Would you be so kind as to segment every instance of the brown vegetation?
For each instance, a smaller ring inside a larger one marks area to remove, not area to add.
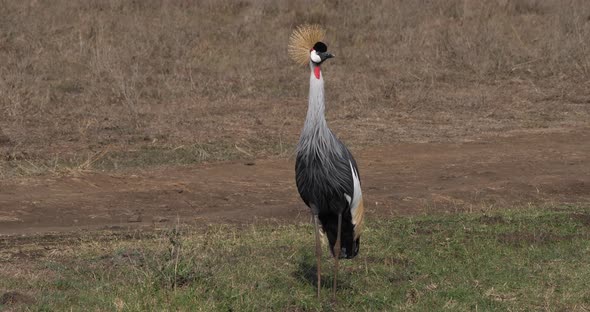
[[[307,22],[322,23],[327,29],[327,44],[337,58],[326,65],[329,123],[342,138],[354,147],[396,142],[457,141],[515,130],[587,126],[590,113],[590,8],[585,0],[421,1],[389,1],[375,2],[330,0],[293,2],[285,0],[201,1],[39,1],[1,1],[0,44],[0,127],[11,144],[0,144],[0,173],[24,173],[64,165],[84,169],[93,167],[114,168],[142,165],[194,162],[242,157],[290,156],[305,114],[308,70],[292,63],[286,52],[288,37],[294,26]]]

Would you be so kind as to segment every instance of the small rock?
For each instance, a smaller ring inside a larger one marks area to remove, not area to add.
[[[29,304],[34,302],[33,298],[30,297],[30,296],[19,293],[20,292],[10,291],[12,292],[7,292],[3,294],[0,298],[0,304],[3,305],[10,305],[22,303]]]
[[[141,222],[141,215],[133,215],[127,218],[129,219],[127,221],[130,223]]]
[[[0,129],[0,144],[5,144],[10,143],[10,139],[4,134],[1,128]]]
[[[155,216],[152,218],[153,222],[159,223],[164,222],[170,221],[169,220],[169,218],[165,217]]]
[[[104,229],[109,230],[120,230],[124,229],[124,227],[119,225],[108,225],[104,227]]]
[[[10,140],[7,136],[3,135],[0,131],[0,145],[8,145],[12,142]]]

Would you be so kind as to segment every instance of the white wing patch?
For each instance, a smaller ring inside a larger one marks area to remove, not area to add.
[[[344,194],[346,201],[347,199],[347,201],[349,205],[350,206],[352,198],[351,200],[351,197],[347,194],[346,193]]]
[[[357,215],[357,213],[362,213],[362,211],[357,211],[361,202],[362,198],[362,192],[360,182],[358,175],[358,174],[355,169],[351,162],[349,161],[353,178],[354,191],[353,193],[352,202],[350,203],[351,209],[351,213],[353,217],[353,224],[356,224],[356,222],[359,218],[355,218]]]
[[[354,226],[354,236],[356,240],[359,237],[363,227],[364,207],[362,197],[362,193],[361,189],[360,180],[357,172],[351,162],[349,160],[353,181],[353,195],[351,199],[351,196],[345,193],[344,195],[349,204],[351,211],[352,222]]]

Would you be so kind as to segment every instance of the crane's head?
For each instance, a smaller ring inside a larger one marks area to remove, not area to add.
[[[326,44],[322,42],[325,36],[325,31],[318,25],[301,25],[291,34],[289,44],[289,56],[296,62],[303,65],[307,64],[310,62],[317,65],[321,64],[327,59],[334,57],[334,55],[328,53]]]
[[[313,47],[310,51],[310,61],[314,63],[319,65],[327,59],[334,57],[332,54],[327,52],[327,45],[320,41],[316,42]]]

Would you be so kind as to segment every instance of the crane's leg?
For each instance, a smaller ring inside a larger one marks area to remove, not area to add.
[[[321,245],[320,241],[319,224],[319,219],[317,214],[314,214],[315,239],[316,244],[316,248],[317,270],[317,293],[318,299],[320,298],[321,278]]]
[[[336,298],[337,280],[337,279],[339,267],[339,259],[341,248],[341,233],[342,219],[342,215],[340,214],[339,213],[338,218],[337,237],[336,242],[334,248],[335,266],[334,270],[333,289],[333,299],[335,302]]]

